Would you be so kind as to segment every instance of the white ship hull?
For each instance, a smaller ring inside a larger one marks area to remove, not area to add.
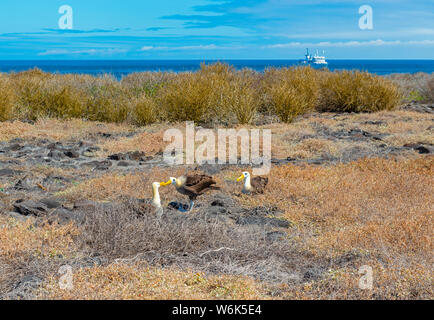
[[[300,64],[303,65],[308,65],[314,67],[326,67],[328,64],[325,58],[325,56],[322,56],[318,55],[318,53],[312,56],[309,54],[309,50],[307,48],[307,52],[304,60],[300,60]]]

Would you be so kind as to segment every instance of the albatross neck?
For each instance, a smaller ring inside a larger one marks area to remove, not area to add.
[[[246,190],[250,190],[252,188],[251,183],[250,176],[248,176],[245,178],[244,185],[244,186]]]
[[[159,192],[157,187],[153,186],[153,196],[152,201],[153,205],[158,206],[156,207],[160,207],[161,206],[161,202]]]
[[[180,188],[183,187],[186,182],[186,180],[187,180],[185,176],[182,176],[176,179],[176,188]]]

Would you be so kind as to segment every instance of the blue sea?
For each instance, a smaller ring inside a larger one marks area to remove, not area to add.
[[[210,63],[217,62],[214,60],[111,60],[63,60],[38,60],[30,61],[18,60],[12,61],[0,60],[0,72],[17,72],[37,67],[42,70],[47,72],[64,73],[73,73],[97,75],[109,73],[118,78],[133,72],[152,71],[168,71],[173,72],[194,71],[200,68],[201,62]],[[328,60],[330,70],[355,70],[366,71],[380,75],[385,75],[393,73],[414,73],[419,72],[434,73],[434,60]],[[267,68],[272,67],[286,67],[293,66],[298,64],[298,60],[219,60],[232,65],[237,69],[250,68],[259,71],[263,71]]]

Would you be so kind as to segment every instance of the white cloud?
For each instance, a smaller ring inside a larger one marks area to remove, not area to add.
[[[155,48],[152,46],[145,46],[141,48],[141,51],[147,51],[152,50]]]
[[[277,44],[269,45],[262,48],[275,48],[308,47],[349,47],[372,46],[385,46],[408,45],[434,45],[434,40],[422,40],[408,41],[392,40],[392,41],[377,39],[379,40],[361,41],[332,42],[327,41],[325,42],[310,43],[304,42],[293,42]]]
[[[192,50],[222,50],[239,49],[243,47],[241,46],[231,46],[233,47],[225,46],[217,46],[213,44],[208,44],[210,45],[206,45],[184,46],[175,46],[171,47],[163,46],[145,46],[141,48],[141,51],[170,51],[187,50],[185,51]]]
[[[124,53],[128,51],[126,49],[112,48],[108,48],[106,49],[87,49],[77,50],[57,49],[49,50],[42,52],[38,53],[39,56],[58,55],[67,55],[84,54],[93,55],[97,54],[104,55],[110,55],[120,53]]]
[[[412,29],[408,29],[380,30],[375,30],[363,31],[359,30],[355,31],[340,31],[318,32],[308,32],[310,33],[294,32],[290,30],[285,33],[280,32],[278,33],[269,33],[268,35],[273,37],[281,37],[291,39],[333,39],[337,40],[342,39],[341,41],[348,39],[356,38],[360,39],[375,38],[395,38],[408,39],[418,37],[423,37],[430,36],[434,35],[434,28],[414,28]]]

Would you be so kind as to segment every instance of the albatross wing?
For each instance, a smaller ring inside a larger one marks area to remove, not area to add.
[[[254,192],[263,194],[268,183],[268,178],[266,177],[258,176],[251,178],[251,184],[254,190]]]
[[[214,186],[216,182],[211,176],[203,175],[192,175],[186,177],[186,182],[183,188],[186,191],[192,196],[197,196],[202,194],[210,190],[218,190],[221,188]]]

